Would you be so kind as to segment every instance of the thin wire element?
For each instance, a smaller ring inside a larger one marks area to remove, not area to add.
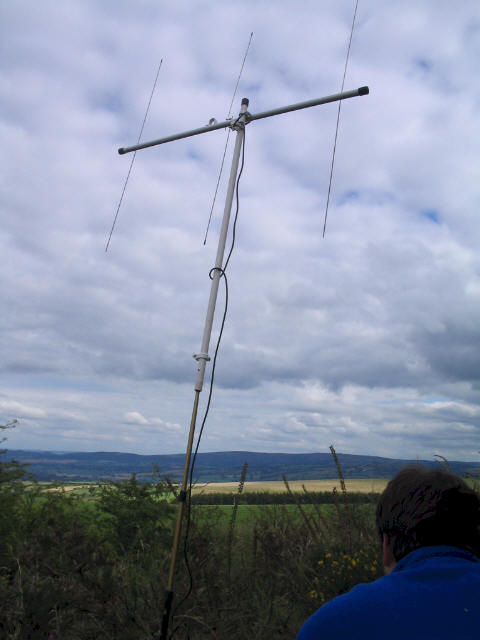
[[[134,151],[132,157],[130,165],[123,188],[121,196],[118,205],[107,243],[105,249],[107,253],[109,246],[120,209],[132,169],[136,155],[136,151]],[[160,70],[163,62],[163,57],[160,61],[148,103],[143,121],[138,138],[137,145],[139,144],[148,115],[150,107],[157,83]]]
[[[218,177],[215,191],[207,225],[206,231],[203,243],[204,247],[206,244],[207,238],[214,208],[218,191],[219,186],[223,170],[227,150],[231,131],[229,128],[223,154],[221,165]]]
[[[327,199],[325,213],[323,231],[323,237],[325,237],[326,227],[332,182],[338,133],[341,108],[342,101],[340,99],[338,106],[336,125],[333,150],[331,163],[329,183]],[[341,88],[341,92],[343,92],[350,52],[356,17],[359,0],[356,0],[356,3],[352,23],[346,58]]]
[[[232,113],[231,112],[233,104],[238,88],[241,76],[242,75],[245,63],[249,50],[251,43],[251,42],[253,35],[253,30],[250,35],[249,41],[247,47],[242,63],[240,71],[237,80],[232,98],[228,112],[228,117],[226,118],[231,117]]]
[[[214,207],[223,170],[225,159],[230,137],[231,129],[228,129],[228,132],[219,173],[208,222],[203,244],[206,245],[206,243],[210,225]],[[237,80],[228,112],[227,119],[231,117],[231,111],[238,88],[240,80],[248,53],[253,35],[253,32],[251,32],[249,40],[238,77]]]

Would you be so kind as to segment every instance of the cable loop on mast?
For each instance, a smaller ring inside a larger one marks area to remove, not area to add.
[[[208,274],[210,279],[213,280],[213,272],[215,271],[219,271],[220,273],[220,277],[224,276],[225,274],[225,270],[220,267],[213,267]]]

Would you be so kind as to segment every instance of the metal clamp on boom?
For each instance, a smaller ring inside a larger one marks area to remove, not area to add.
[[[248,98],[243,98],[241,104],[241,109],[238,117],[234,121],[230,123],[230,127],[233,131],[237,131],[241,130],[245,128],[245,124],[248,124],[252,118],[251,114],[247,110],[249,103]]]

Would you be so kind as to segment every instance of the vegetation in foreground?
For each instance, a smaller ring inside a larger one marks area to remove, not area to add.
[[[87,488],[88,495],[65,491],[46,491],[46,485],[24,484],[25,470],[14,463],[0,463],[0,637],[7,639],[78,640],[158,639],[176,504],[171,499],[171,486],[161,480],[151,485],[139,483],[134,475],[128,481]],[[324,602],[351,589],[355,584],[374,580],[382,575],[380,548],[375,532],[373,506],[349,502],[339,467],[342,494],[334,492],[332,505],[324,505],[310,497],[309,505],[293,498],[293,504],[258,507],[237,504],[226,507],[192,505],[186,553],[191,578],[191,593],[183,600],[190,586],[184,558],[180,558],[175,586],[176,597],[171,628],[173,638],[292,639],[305,619]],[[285,479],[287,495],[293,496]]]

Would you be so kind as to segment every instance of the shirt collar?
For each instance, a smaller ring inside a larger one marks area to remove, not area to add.
[[[405,556],[397,563],[392,572],[400,571],[408,566],[411,566],[426,559],[434,557],[452,557],[459,558],[475,562],[480,563],[480,559],[472,553],[466,550],[457,547],[445,545],[439,545],[435,546],[429,546],[416,549]]]

